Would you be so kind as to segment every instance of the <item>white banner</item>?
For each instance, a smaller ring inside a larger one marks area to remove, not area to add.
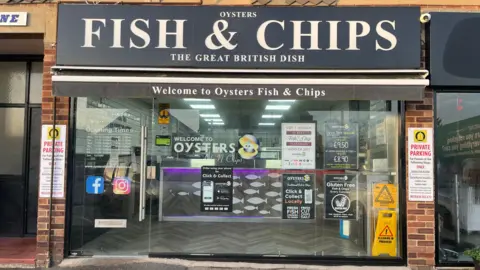
[[[282,133],[282,169],[315,169],[316,163],[316,123],[282,123],[281,127]]]
[[[64,198],[64,192],[65,171],[66,145],[66,125],[56,125],[54,130],[52,125],[42,125],[41,157],[40,164],[39,197],[44,198],[50,197],[52,174],[52,154],[55,153],[54,155],[53,186],[53,198]]]
[[[409,178],[408,193],[409,201],[434,201],[434,161],[433,128],[408,128],[408,174]]]

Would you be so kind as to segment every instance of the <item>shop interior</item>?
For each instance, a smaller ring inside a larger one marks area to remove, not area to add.
[[[399,114],[397,101],[325,101],[303,100],[228,100],[176,98],[148,99],[94,98],[75,98],[75,149],[72,188],[72,212],[70,236],[70,255],[156,255],[173,254],[198,255],[312,256],[372,257],[372,242],[374,237],[377,209],[373,207],[373,184],[388,183],[398,187]],[[310,170],[282,170],[282,123],[316,123],[315,168]],[[285,219],[282,214],[282,176],[286,173],[311,173],[314,177],[314,218],[299,220]],[[206,212],[201,209],[201,166],[233,166],[233,195],[231,212]],[[354,125],[356,129],[356,168],[346,169],[326,167],[325,148],[326,124],[330,122]],[[325,218],[325,193],[324,175],[354,173],[358,189],[350,195],[351,207],[355,209],[355,218],[347,220]],[[240,138],[246,135],[253,136],[259,149],[254,159],[244,159],[238,152]],[[103,177],[103,186],[92,192],[90,177]],[[401,241],[397,242],[396,257],[400,257]],[[130,180],[127,184],[117,182],[118,178]],[[400,229],[395,234],[401,240]],[[393,199],[398,202],[398,194]]]

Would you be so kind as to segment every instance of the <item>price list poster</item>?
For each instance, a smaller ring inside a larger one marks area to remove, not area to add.
[[[325,132],[324,169],[331,169],[357,170],[359,165],[358,164],[358,124],[350,122],[346,123],[330,122],[325,122]]]

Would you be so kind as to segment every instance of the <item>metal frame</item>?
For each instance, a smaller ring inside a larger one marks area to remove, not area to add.
[[[429,79],[336,79],[302,78],[290,78],[286,79],[278,78],[241,78],[231,77],[227,78],[215,77],[210,78],[204,77],[148,77],[126,76],[102,76],[80,75],[52,75],[52,81],[57,82],[95,82],[100,83],[104,82],[127,83],[179,83],[212,84],[245,84],[256,85],[271,84],[300,85],[304,84],[311,85],[401,85],[424,86],[429,85]]]
[[[210,73],[251,73],[270,74],[274,73],[293,74],[404,74],[419,74],[426,78],[429,74],[429,70],[411,69],[373,69],[367,70],[357,69],[359,70],[351,69],[222,69],[190,68],[153,68],[121,67],[100,67],[78,66],[56,66],[58,65],[52,67],[52,71],[70,70],[71,71],[125,71],[134,72],[138,71],[153,72],[165,72]]]
[[[27,217],[29,185],[29,169],[30,160],[29,162],[31,139],[30,135],[31,125],[31,116],[33,108],[41,108],[41,103],[30,103],[30,96],[31,72],[32,62],[43,62],[43,55],[0,55],[0,62],[24,62],[26,66],[25,67],[26,74],[25,83],[25,100],[21,103],[0,103],[0,108],[24,108],[24,127],[23,146],[22,151],[23,155],[22,162],[22,172],[21,176],[24,188],[23,199],[23,204],[24,208],[21,219],[22,231],[20,237],[29,236],[35,236],[37,233],[27,233],[27,227],[28,217]]]

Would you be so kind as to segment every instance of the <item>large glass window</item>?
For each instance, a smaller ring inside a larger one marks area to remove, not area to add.
[[[228,254],[278,256],[296,256],[401,257],[401,238],[398,221],[399,197],[398,150],[399,140],[398,101],[230,100],[184,99],[173,98],[142,99],[77,98],[76,105],[75,173],[73,192],[73,218],[71,236],[71,253],[93,255],[162,254],[170,253],[193,254]],[[214,174],[224,180],[216,180]]]
[[[480,111],[477,106],[480,102],[480,93],[437,93],[436,98],[436,129],[435,136],[437,167],[437,185],[438,189],[437,210],[439,225],[439,258],[442,263],[451,262],[473,262],[467,250],[476,249],[480,244],[480,196]]]

